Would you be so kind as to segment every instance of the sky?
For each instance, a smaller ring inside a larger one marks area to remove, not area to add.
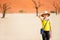
[[[22,10],[27,13],[31,13],[36,11],[35,8],[35,6],[33,2],[32,1],[32,0],[0,0],[0,4],[3,5],[5,3],[8,5],[6,6],[10,8],[7,10],[7,12],[12,13],[17,13],[21,10]],[[58,2],[59,4],[60,0],[35,0],[33,1],[36,1],[37,5],[39,1],[40,1],[40,5],[41,4],[39,8],[39,12],[44,11],[50,11],[55,9],[52,4],[53,4],[53,1]],[[2,11],[0,7],[0,13]]]

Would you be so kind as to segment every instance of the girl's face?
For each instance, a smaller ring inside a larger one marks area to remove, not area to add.
[[[44,18],[45,18],[49,17],[48,16],[46,13],[44,16],[43,14]]]

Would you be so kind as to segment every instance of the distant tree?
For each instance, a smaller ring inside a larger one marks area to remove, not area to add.
[[[60,10],[60,4],[58,2],[54,1],[53,2],[53,6],[55,9],[56,14],[58,14]]]
[[[0,7],[1,9],[1,5],[0,3]]]
[[[23,13],[24,13],[24,10],[21,10],[18,12]]]
[[[50,13],[57,13],[54,11],[50,11]]]
[[[2,11],[2,5],[0,3],[0,11]]]
[[[36,15],[38,16],[38,10],[41,5],[40,0],[36,3],[36,1],[34,0],[31,1],[34,3],[36,11]]]
[[[60,13],[60,5],[58,8],[58,13]]]
[[[4,18],[6,13],[9,8],[10,10],[10,7],[8,7],[7,3],[2,4],[0,5],[2,10],[3,16],[2,14],[2,18]]]

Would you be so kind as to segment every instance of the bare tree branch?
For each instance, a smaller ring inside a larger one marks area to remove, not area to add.
[[[40,1],[40,0],[39,0],[38,5],[39,8],[41,4]]]
[[[36,1],[32,0],[33,4],[34,3],[36,11],[36,15],[38,16],[38,10],[40,6],[40,0],[36,3]],[[37,3],[38,3],[38,4],[37,5]]]
[[[0,8],[2,11],[2,5],[0,3]]]
[[[0,3],[0,7],[1,9],[1,5]]]
[[[37,5],[37,3],[33,0],[31,1],[33,2],[36,7]]]

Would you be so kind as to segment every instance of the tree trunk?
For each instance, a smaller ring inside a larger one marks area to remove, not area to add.
[[[38,16],[38,7],[36,7],[36,16]]]
[[[2,18],[5,18],[6,10],[4,10],[3,13]]]

